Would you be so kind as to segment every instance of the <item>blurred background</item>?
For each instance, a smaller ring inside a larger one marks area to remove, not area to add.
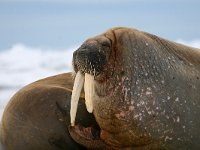
[[[110,0],[0,0],[0,118],[7,103],[13,94],[22,87],[38,79],[70,71],[71,65],[72,54],[75,49],[88,38],[103,32],[112,27],[121,26],[136,28],[159,36],[173,41],[200,48],[200,1],[196,0]]]

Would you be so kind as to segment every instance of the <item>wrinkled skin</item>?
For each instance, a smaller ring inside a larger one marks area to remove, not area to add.
[[[71,137],[67,129],[70,124],[70,119],[69,115],[70,107],[71,92],[73,84],[71,73],[67,73],[43,79],[33,83],[25,87],[16,93],[12,98],[5,109],[1,123],[0,130],[0,141],[3,145],[6,150],[48,150],[85,149],[75,142]],[[93,115],[88,113],[85,107],[84,99],[84,95],[82,94],[79,104],[78,108],[77,117],[76,123],[84,126],[85,127],[92,127],[98,129],[98,125],[97,125]]]
[[[95,76],[95,81],[94,112],[95,118],[101,129],[100,139],[109,147],[116,149],[200,149],[200,118],[200,54],[200,50],[172,42],[144,32],[133,29],[125,28],[113,28],[102,34],[88,40],[74,53],[73,60],[74,70],[83,73],[89,73]],[[71,133],[81,135],[79,128],[75,127]],[[73,139],[78,142],[78,138]],[[83,144],[86,148],[88,144]]]

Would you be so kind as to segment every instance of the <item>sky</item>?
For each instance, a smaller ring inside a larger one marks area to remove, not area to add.
[[[83,43],[86,39],[101,33],[112,27],[121,26],[134,28],[148,32],[173,41],[179,40],[190,41],[200,39],[200,0],[0,0],[0,50],[9,48],[16,44],[21,43],[33,47],[40,47],[53,49],[58,48],[60,49],[76,45]]]

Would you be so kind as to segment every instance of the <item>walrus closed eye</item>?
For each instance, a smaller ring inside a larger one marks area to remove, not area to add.
[[[76,142],[86,147],[92,148],[99,148],[95,143],[101,143],[99,149],[106,148],[121,149],[125,148],[136,149],[144,149],[148,150],[153,149],[200,149],[200,118],[200,82],[199,78],[200,72],[200,50],[169,41],[151,34],[133,29],[120,27],[111,29],[100,35],[89,39],[73,54],[73,64],[76,75],[72,94],[70,114],[72,127],[69,130],[72,137]],[[93,137],[89,128],[84,128],[80,125],[75,125],[75,120],[79,95],[83,85],[85,92],[85,99],[87,110],[93,113],[100,128],[100,137]]]

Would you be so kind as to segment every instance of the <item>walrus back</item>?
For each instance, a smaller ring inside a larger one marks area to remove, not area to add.
[[[198,66],[199,68],[200,66],[200,49],[184,45],[179,43],[173,42],[157,36],[152,34],[146,33],[148,32],[142,32],[147,36],[151,38],[151,39],[155,41],[161,45],[167,50],[172,53],[173,53],[179,57],[179,58],[187,61],[193,64]]]

